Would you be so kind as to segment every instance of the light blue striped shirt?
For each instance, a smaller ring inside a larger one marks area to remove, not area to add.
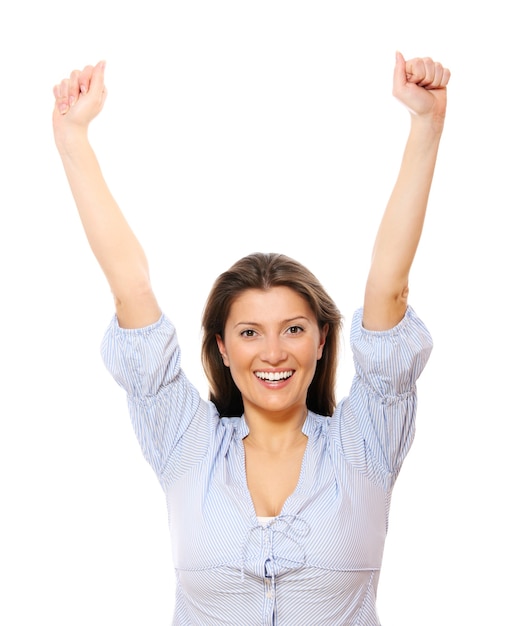
[[[355,311],[350,340],[356,369],[349,397],[342,400],[331,418],[309,412],[302,430],[308,438],[297,488],[284,504],[281,514],[265,525],[258,521],[246,482],[243,439],[249,432],[244,418],[220,417],[214,405],[203,399],[183,373],[175,329],[166,316],[146,329],[121,329],[114,318],[104,338],[102,350],[107,368],[127,393],[131,420],[145,457],[156,473],[166,495],[176,579],[174,626],[379,626],[375,603],[387,525],[392,487],[413,439],[416,408],[416,383],[433,347],[429,333],[410,306],[404,318],[395,328],[387,331],[366,331],[362,326],[362,310]]]

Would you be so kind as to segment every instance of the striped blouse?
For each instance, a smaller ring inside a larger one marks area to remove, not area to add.
[[[145,458],[151,464],[165,492],[176,577],[174,626],[379,626],[375,602],[385,538],[392,487],[413,439],[416,408],[416,382],[429,357],[432,346],[430,334],[410,306],[399,325],[387,331],[366,331],[362,326],[362,309],[354,313],[350,339],[356,371],[349,396],[340,402],[331,418],[308,412],[302,431],[308,438],[297,488],[287,499],[279,516],[265,523],[257,519],[246,481],[243,439],[249,433],[245,418],[221,417],[212,403],[203,399],[182,371],[175,329],[166,316],[144,329],[121,329],[114,318],[104,337],[102,351],[107,368],[127,393],[130,416]]]

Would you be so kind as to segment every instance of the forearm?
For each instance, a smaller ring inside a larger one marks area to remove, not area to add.
[[[160,313],[151,288],[147,259],[142,248],[113,197],[104,179],[98,161],[85,133],[78,133],[72,140],[68,138],[67,145],[58,145],[66,175],[90,246],[108,281],[115,300],[117,312],[121,326],[141,326],[155,321]]]
[[[391,294],[398,295],[407,284],[409,273],[421,235],[441,136],[441,129],[413,118],[399,173],[381,222],[374,245],[368,282],[375,282],[381,289],[385,289]]]

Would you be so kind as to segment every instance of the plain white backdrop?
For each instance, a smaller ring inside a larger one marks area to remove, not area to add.
[[[205,395],[206,386],[199,363],[201,310],[213,279],[239,257],[254,250],[282,251],[304,262],[319,276],[346,316],[339,396],[348,393],[352,372],[347,333],[352,312],[360,305],[375,231],[397,172],[408,128],[408,114],[390,95],[395,49],[408,57],[430,55],[452,69],[448,113],[422,242],[412,271],[410,301],[434,334],[435,350],[420,381],[417,437],[395,488],[379,592],[379,613],[384,626],[518,624],[516,595],[517,527],[517,226],[517,40],[511,3],[449,2],[235,1],[26,2],[22,0],[0,8],[1,97],[0,136],[1,373],[0,460],[0,625],[15,626],[43,623],[58,626],[169,626],[173,612],[174,584],[164,497],[133,436],[123,393],[105,372],[98,345],[113,312],[111,294],[84,238],[51,133],[52,86],[72,70],[105,58],[108,98],[103,113],[92,125],[91,138],[110,186],[148,253],[155,290],[162,306],[179,328],[185,369]]]

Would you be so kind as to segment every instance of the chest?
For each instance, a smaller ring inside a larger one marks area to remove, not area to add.
[[[248,489],[257,516],[273,517],[280,514],[287,499],[296,489],[300,479],[303,460],[307,444],[306,437],[291,448],[280,451],[271,451],[260,449],[246,439],[244,443],[244,450],[246,481]]]

